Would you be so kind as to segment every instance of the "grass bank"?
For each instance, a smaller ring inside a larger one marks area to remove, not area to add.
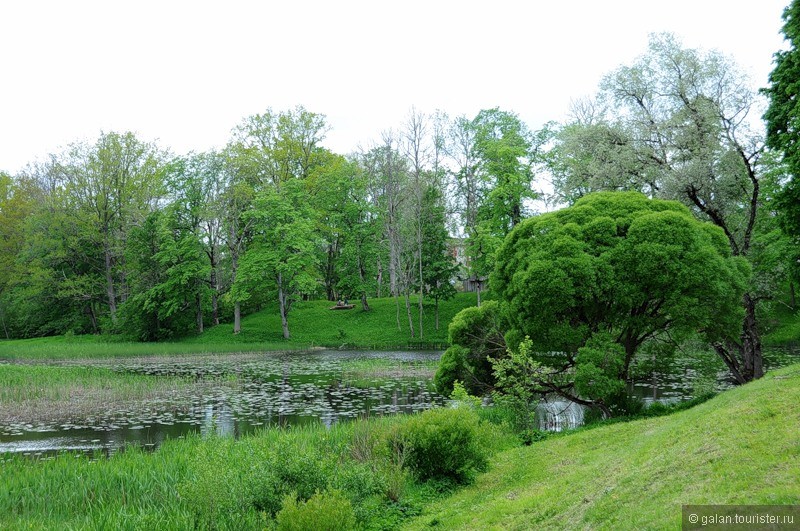
[[[726,392],[694,408],[668,416],[588,429],[497,454],[488,473],[480,476],[475,484],[430,506],[407,528],[492,529],[675,529],[681,528],[681,504],[800,504],[800,483],[797,479],[800,462],[800,364],[766,374],[763,379]]]
[[[289,316],[291,338],[284,341],[277,307],[271,307],[242,318],[242,331],[235,336],[232,332],[232,325],[227,322],[207,329],[204,333],[170,342],[144,343],[121,341],[118,337],[94,336],[65,336],[19,340],[0,340],[0,359],[53,359],[180,355],[269,351],[303,350],[316,347],[385,350],[412,348],[440,348],[447,343],[447,327],[452,317],[462,309],[476,304],[476,295],[472,293],[459,293],[451,300],[440,303],[438,331],[436,327],[433,303],[425,303],[423,315],[423,334],[420,338],[416,305],[413,310],[415,337],[411,337],[404,308],[401,303],[398,328],[397,307],[394,298],[370,299],[370,312],[364,312],[358,305],[352,310],[330,310],[331,301],[301,301],[294,304]]]

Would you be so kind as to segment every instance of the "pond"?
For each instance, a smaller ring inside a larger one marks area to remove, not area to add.
[[[107,367],[116,372],[173,377],[177,376],[190,383],[162,396],[82,413],[80,418],[65,416],[45,422],[21,418],[14,422],[0,424],[0,453],[12,452],[40,456],[64,450],[90,452],[111,452],[130,443],[153,449],[168,438],[177,438],[193,433],[241,436],[267,426],[288,426],[322,421],[326,426],[351,418],[413,412],[444,404],[443,398],[433,391],[432,377],[441,352],[373,352],[315,351],[278,354],[262,353],[174,358],[161,357],[108,360],[86,360],[59,364],[82,365]]]
[[[52,415],[45,421],[21,414],[11,422],[0,421],[0,451],[40,456],[65,450],[109,453],[129,444],[155,448],[168,438],[179,438],[191,433],[228,435],[238,437],[268,426],[289,426],[320,422],[328,426],[346,419],[412,412],[443,405],[446,401],[433,390],[432,378],[441,352],[375,352],[322,350],[310,352],[266,353],[91,360],[50,363],[54,365],[101,366],[122,374],[144,374],[165,377],[178,377],[187,384],[146,399],[95,405],[79,412]],[[639,377],[629,383],[629,393],[648,403],[655,401],[666,403],[690,399],[706,391],[720,391],[732,386],[730,376],[718,360],[707,355],[701,357],[679,356],[653,370],[639,370]],[[540,429],[555,432],[583,424],[584,408],[575,404],[556,399],[541,403],[537,410]],[[794,349],[769,349],[765,354],[766,367],[777,368],[800,360],[800,350]]]

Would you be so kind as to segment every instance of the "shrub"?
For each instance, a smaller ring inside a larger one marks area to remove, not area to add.
[[[451,346],[442,357],[434,382],[439,393],[448,396],[452,391],[455,380],[460,380],[470,394],[479,396],[485,394],[494,384],[493,368],[486,357],[501,357],[505,351],[505,343],[500,328],[500,318],[499,307],[496,301],[488,301],[481,306],[466,308],[457,314],[450,323],[448,329]]]
[[[305,502],[298,502],[295,494],[290,494],[284,498],[282,507],[276,516],[277,529],[281,531],[294,531],[317,530],[336,531],[341,530],[346,531],[355,528],[356,522],[351,503],[342,493],[336,490],[321,492],[317,492]]]
[[[411,419],[401,427],[400,432],[405,455],[404,465],[416,473],[421,480],[438,479],[450,479],[460,483],[468,482],[476,471],[484,470],[487,464],[486,451],[480,443],[480,431],[478,414],[468,408],[442,409],[427,410]]]
[[[198,446],[188,477],[177,487],[181,497],[185,501],[195,520],[196,527],[214,529],[235,529],[238,524],[255,516],[250,498],[245,494],[249,489],[248,469],[243,471],[229,465],[236,450],[233,440],[210,439],[207,443]]]
[[[290,493],[304,501],[328,487],[337,463],[336,455],[323,456],[318,450],[294,440],[287,434],[274,444],[265,445],[266,439],[252,437],[239,441],[212,439],[200,446],[190,465],[189,477],[179,485],[179,492],[194,516],[198,527],[204,528],[237,529],[237,523],[253,519],[263,512],[268,516],[275,515],[281,508],[283,498]],[[359,485],[365,481],[362,477],[344,477],[344,482],[364,492],[373,488],[368,485]]]
[[[253,465],[253,471],[248,489],[254,508],[274,515],[280,508],[283,497],[291,492],[302,500],[307,500],[317,492],[328,487],[329,479],[333,474],[333,459],[324,459],[319,453],[309,448],[289,444],[278,446],[268,458]]]
[[[436,372],[434,378],[434,384],[438,393],[449,397],[454,388],[455,382],[464,380],[468,373],[465,364],[465,359],[469,352],[467,349],[458,345],[451,345],[444,353],[441,358]]]

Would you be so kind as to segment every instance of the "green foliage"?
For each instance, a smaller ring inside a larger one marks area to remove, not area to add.
[[[375,292],[381,227],[381,220],[369,198],[367,177],[358,164],[338,156],[331,156],[331,160],[316,170],[310,177],[309,189],[318,213],[318,221],[323,243],[319,246],[326,296],[330,300],[348,297],[363,297],[362,301]]]
[[[402,426],[401,431],[402,443],[407,455],[405,464],[423,480],[436,479],[448,479],[461,483],[470,481],[475,472],[486,469],[487,463],[487,453],[480,443],[479,419],[476,413],[469,408],[451,408],[430,410],[417,415]]]
[[[535,359],[531,339],[526,337],[516,349],[509,349],[506,356],[490,359],[496,383],[497,393],[512,398],[522,405],[530,406],[541,389],[539,382],[543,381],[548,371]]]
[[[541,385],[552,378],[552,372],[537,361],[532,350],[532,343],[529,338],[525,338],[516,349],[509,349],[504,356],[497,358],[489,358],[496,382],[493,398],[496,405],[500,411],[512,414],[511,425],[524,442],[529,445],[536,437],[537,425],[535,415],[536,398],[549,390]]]
[[[173,209],[150,214],[140,226],[133,229],[128,242],[128,256],[133,278],[131,296],[121,307],[121,329],[138,340],[149,341],[161,340],[185,335],[198,325],[197,312],[202,316],[207,309],[208,287],[206,280],[210,274],[211,269],[197,235],[199,227],[188,228],[180,224],[181,213]]]
[[[782,31],[790,49],[779,51],[775,54],[775,66],[769,77],[770,86],[762,91],[769,97],[769,105],[764,115],[767,128],[767,145],[781,155],[789,173],[788,180],[776,196],[776,202],[779,224],[793,244],[785,249],[789,262],[794,282],[800,282],[800,254],[797,250],[800,241],[800,185],[798,180],[800,175],[800,155],[798,155],[800,143],[797,124],[800,119],[800,104],[798,100],[797,80],[800,75],[800,51],[797,46],[800,42],[800,2],[794,0],[784,9]]]
[[[254,439],[245,445],[235,445],[231,440],[219,440],[214,444],[204,445],[193,461],[194,478],[181,484],[180,490],[190,507],[196,508],[198,521],[210,524],[224,518],[234,520],[261,511],[274,516],[280,509],[284,498],[291,493],[303,500],[309,499],[315,492],[326,489],[334,476],[335,462],[332,455],[327,458],[320,453],[320,449],[292,443],[289,437],[272,447],[266,447]],[[244,460],[244,452],[250,452],[250,465],[242,469],[231,464]]]
[[[532,178],[532,152],[533,144],[531,135],[524,123],[513,113],[494,108],[480,111],[471,124],[475,130],[475,149],[481,162],[481,166],[487,180],[494,181],[486,200],[478,216],[488,225],[488,232],[501,238],[520,222],[525,214],[524,201],[535,197],[530,185]]]
[[[600,333],[592,336],[583,347],[578,349],[574,379],[576,391],[582,396],[594,401],[609,404],[626,392],[625,381],[618,376],[624,371],[625,355],[625,349],[608,333]]]
[[[434,384],[438,393],[447,396],[451,395],[454,390],[455,383],[459,383],[469,376],[466,364],[466,358],[469,354],[469,350],[459,345],[451,345],[443,354],[440,359],[438,367],[434,377]]]
[[[452,283],[458,268],[448,247],[449,235],[446,225],[446,210],[441,190],[433,186],[428,185],[425,189],[422,205],[421,217],[423,221],[422,230],[423,281],[427,294],[435,299],[437,313],[439,302],[451,299],[457,293]]]
[[[269,278],[278,295],[284,340],[290,337],[287,318],[292,303],[295,297],[315,290],[317,281],[315,274],[317,259],[315,252],[317,237],[314,231],[314,213],[306,201],[302,181],[293,180],[283,184],[281,188],[269,188],[257,195],[253,209],[248,215],[252,218],[255,235],[247,251],[242,258],[237,283],[240,302],[251,296],[252,292],[261,288],[264,278]]]
[[[732,258],[719,228],[697,221],[686,208],[675,202],[651,200],[639,193],[591,193],[569,208],[525,220],[509,235],[499,253],[492,284],[503,304],[503,314],[509,328],[506,338],[513,352],[526,336],[531,340],[530,352],[537,361],[554,369],[553,374],[566,375],[564,368],[576,368],[581,392],[589,392],[599,406],[621,388],[611,380],[625,381],[640,345],[655,337],[680,338],[681,334],[700,333],[710,343],[737,338],[742,317],[741,300],[749,270],[740,259]],[[618,345],[609,352],[611,339]],[[559,387],[565,382],[548,382]],[[587,344],[596,333],[602,334]]]
[[[460,381],[455,381],[453,385],[453,391],[450,398],[459,406],[465,406],[473,408],[481,407],[482,401],[481,397],[470,395]]]
[[[493,356],[498,357],[506,350],[500,327],[499,308],[497,301],[487,301],[479,307],[470,307],[462,310],[451,320],[448,330],[451,346],[442,357],[440,368],[435,379],[438,391],[443,394],[449,394],[452,390],[453,381],[459,380],[471,394],[482,395],[494,385],[494,378],[488,357]]]
[[[598,193],[583,198],[572,207],[526,220],[504,243],[492,282],[504,305],[504,313],[514,333],[530,336],[537,351],[576,352],[591,335],[591,330],[613,330],[618,342],[626,343],[626,356],[646,339],[666,330],[700,329],[710,337],[718,339],[734,334],[742,311],[737,310],[743,286],[744,267],[716,244],[714,237],[720,230],[694,220],[688,210],[676,203],[649,199],[637,193]]]
[[[304,531],[313,529],[331,531],[348,531],[356,527],[356,522],[351,503],[342,493],[336,490],[321,492],[317,492],[305,502],[298,502],[296,496],[292,494],[284,498],[282,507],[276,516],[276,529],[280,531]]]

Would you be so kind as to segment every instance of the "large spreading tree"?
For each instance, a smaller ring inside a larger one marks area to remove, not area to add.
[[[543,368],[536,382],[542,393],[554,392],[576,402],[599,408],[608,415],[626,379],[640,347],[649,340],[678,340],[683,334],[698,333],[714,344],[734,339],[743,313],[740,303],[749,272],[747,262],[732,255],[724,231],[710,223],[698,221],[686,207],[677,202],[651,199],[637,192],[601,192],[581,198],[572,207],[530,218],[517,225],[499,249],[491,282],[501,302],[508,346],[514,352],[522,346]]]

